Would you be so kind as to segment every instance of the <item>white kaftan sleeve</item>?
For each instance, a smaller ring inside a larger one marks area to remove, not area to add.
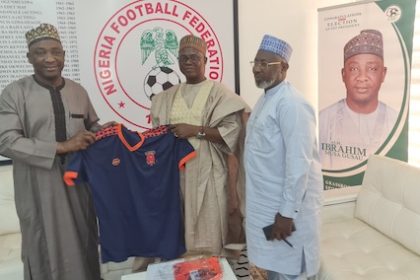
[[[285,144],[286,152],[285,168],[286,172],[284,192],[282,194],[285,203],[280,206],[279,213],[283,216],[291,218],[295,218],[300,210],[301,206],[307,187],[308,177],[313,159],[314,144],[316,146],[316,117],[314,111],[311,106],[298,100],[294,100],[286,105],[282,105],[282,109],[277,111],[277,120],[280,125],[282,136]]]

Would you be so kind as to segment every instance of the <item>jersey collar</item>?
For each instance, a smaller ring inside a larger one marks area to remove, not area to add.
[[[118,136],[121,141],[126,148],[130,151],[132,152],[135,151],[141,147],[144,142],[145,138],[142,134],[143,133],[137,132],[137,133],[139,137],[139,141],[134,145],[130,145],[130,144],[125,137],[123,129],[126,129],[121,123],[117,124],[117,128]]]

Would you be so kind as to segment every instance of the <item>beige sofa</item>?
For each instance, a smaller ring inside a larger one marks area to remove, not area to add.
[[[0,279],[15,280],[19,280],[23,279],[23,266],[20,257],[21,237],[18,218],[16,212],[14,201],[14,197],[12,173],[12,166],[0,166]]]
[[[420,169],[411,166],[403,162],[380,156],[372,156],[369,160],[362,186],[350,188],[357,191],[356,199],[351,199],[351,194],[338,203],[326,203],[323,209],[323,220],[321,242],[322,265],[317,279],[330,280],[334,279],[345,280],[372,279],[415,280],[420,280]]]
[[[23,280],[23,267],[20,256],[21,254],[21,237],[19,223],[15,208],[14,197],[14,193],[12,173],[12,165],[0,166],[0,280]],[[122,275],[131,273],[131,266],[132,260],[120,263],[109,263],[101,265],[102,277],[105,280],[120,280]]]

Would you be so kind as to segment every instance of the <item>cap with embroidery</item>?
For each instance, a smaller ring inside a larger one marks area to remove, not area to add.
[[[180,51],[185,48],[189,47],[193,48],[197,50],[203,54],[206,55],[206,44],[204,40],[199,37],[197,37],[193,35],[185,35],[180,41],[179,47],[179,51]]]
[[[293,51],[291,46],[286,42],[285,41],[270,35],[264,35],[264,36],[260,45],[259,50],[262,50],[266,51],[271,52],[278,55],[284,59],[285,59],[288,63],[291,56],[292,52]]]
[[[383,41],[381,31],[371,29],[361,30],[360,34],[354,37],[348,41],[344,47],[344,61],[353,56],[359,54],[373,54],[383,58]]]
[[[25,35],[28,47],[33,43],[42,39],[53,39],[59,41],[60,41],[60,38],[57,30],[53,25],[45,23],[42,23],[37,27],[28,31]]]

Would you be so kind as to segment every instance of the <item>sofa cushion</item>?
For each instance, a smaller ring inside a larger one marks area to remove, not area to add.
[[[316,279],[329,280],[335,279],[346,280],[371,279],[392,280],[416,280],[420,279],[420,257],[389,238],[367,224],[357,219],[348,219],[341,221],[335,221],[322,225],[321,245],[322,265],[319,273]]]
[[[0,166],[0,221],[0,235],[20,232],[19,222],[16,211],[14,199],[14,190],[12,174],[12,166]]]
[[[387,236],[403,245],[414,252],[420,255],[420,169],[407,164],[407,163],[381,156],[371,156],[368,161],[367,168],[364,177],[361,190],[357,199],[355,216]]]

